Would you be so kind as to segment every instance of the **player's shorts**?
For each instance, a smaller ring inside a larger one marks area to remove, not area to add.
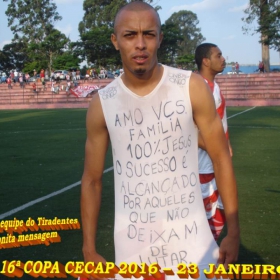
[[[216,241],[224,226],[225,222],[225,216],[223,210],[224,208],[217,187],[215,178],[214,173],[209,173],[211,174],[200,174],[199,173],[202,196],[207,218],[210,226],[210,228],[215,239]]]
[[[209,225],[212,233],[215,240],[217,240],[222,231],[223,228],[226,220],[225,217],[224,211],[218,208],[217,208],[214,216],[209,219],[208,220]]]

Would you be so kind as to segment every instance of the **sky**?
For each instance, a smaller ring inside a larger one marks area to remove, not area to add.
[[[241,18],[245,16],[244,10],[247,6],[250,0],[154,0],[153,4],[163,7],[158,11],[163,24],[174,12],[182,10],[189,10],[196,14],[199,21],[198,26],[201,30],[202,35],[206,38],[205,42],[209,42],[218,45],[227,61],[230,62],[234,61],[244,65],[248,64],[256,66],[261,59],[261,46],[259,42],[259,34],[243,34],[242,27],[244,24]],[[68,36],[73,41],[79,40],[78,24],[82,19],[84,14],[83,7],[83,0],[55,0],[58,9],[57,10],[63,19],[55,24],[56,28]],[[8,26],[7,19],[5,12],[9,3],[0,0],[0,49],[12,39],[13,35]],[[280,65],[280,53],[272,49],[270,51],[270,61],[271,65]]]

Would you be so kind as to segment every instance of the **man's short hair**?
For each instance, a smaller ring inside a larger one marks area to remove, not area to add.
[[[114,33],[116,33],[116,25],[117,19],[122,11],[125,10],[133,11],[148,10],[154,10],[158,18],[159,31],[160,29],[161,31],[161,21],[158,13],[154,7],[149,4],[145,2],[139,1],[134,1],[129,3],[128,3],[121,7],[118,11],[115,16],[114,23],[113,28],[114,26]]]
[[[216,47],[217,47],[217,45],[210,43],[203,43],[198,46],[195,51],[195,61],[197,65],[198,69],[199,70],[200,70],[202,66],[202,62],[204,58],[210,58],[211,54],[211,48]]]

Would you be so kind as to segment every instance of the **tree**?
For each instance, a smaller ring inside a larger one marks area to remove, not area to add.
[[[70,40],[63,34],[59,30],[53,29],[44,39],[43,41],[37,43],[31,42],[28,44],[27,51],[30,63],[28,63],[34,65],[35,60],[35,69],[48,69],[50,73],[53,67],[53,62],[58,56],[63,54],[67,50],[68,46]],[[27,67],[28,69],[31,67]]]
[[[39,49],[41,53],[41,56],[47,58],[48,62],[48,66],[50,73],[53,66],[53,60],[57,58],[58,55],[62,55],[67,48],[70,41],[65,35],[66,34],[62,34],[59,30],[53,29],[44,39],[39,45]]]
[[[61,15],[60,17],[56,10],[56,4],[51,0],[11,0],[6,13],[8,20],[8,25],[11,29],[14,35],[13,42],[22,43],[25,47],[25,51],[30,58],[39,59],[38,64],[47,64],[50,71],[52,65],[52,61],[55,55],[60,54],[69,41],[64,34],[55,29],[53,25],[55,21],[61,20]],[[28,64],[34,64],[31,60]]]
[[[177,55],[181,48],[179,43],[183,41],[183,37],[184,36],[180,35],[180,31],[179,26],[176,25],[172,23],[166,23],[168,24],[163,24],[161,28],[164,35],[163,38],[163,42],[162,40],[161,46],[158,51],[158,58],[161,63],[169,65],[173,65],[177,62],[175,62]]]
[[[61,20],[61,16],[56,12],[57,7],[53,0],[12,0],[8,6],[7,10],[5,13],[8,18],[8,25],[11,29],[14,35],[14,40],[20,40],[38,42],[42,41],[51,31],[54,28],[53,25],[55,21]],[[6,2],[9,0],[2,0]]]
[[[84,14],[83,21],[79,23],[79,30],[80,34],[84,33],[91,30],[91,28],[96,27],[100,27],[105,25],[108,27],[113,27],[114,18],[118,10],[125,4],[134,1],[128,0],[84,0],[83,7],[85,12]],[[147,1],[142,1],[147,3],[152,4],[153,0],[145,0]],[[161,9],[158,5],[155,9]]]
[[[186,54],[188,55],[179,56],[176,60],[177,65],[182,68],[185,69],[194,70],[196,68],[195,63],[195,56],[192,54]]]
[[[83,7],[85,12],[82,23],[80,21],[79,28],[81,41],[76,43],[76,48],[83,57],[87,59],[88,63],[94,63],[97,67],[100,65],[115,64],[121,64],[120,57],[113,47],[109,37],[113,31],[113,20],[119,8],[125,4],[134,1],[124,0],[115,0],[111,1],[103,0],[84,0],[84,5]],[[159,61],[165,64],[174,65],[178,56],[190,54],[194,54],[196,46],[205,40],[197,26],[199,22],[196,15],[189,11],[182,11],[173,14],[162,26],[162,30],[164,34],[164,38],[158,53]],[[153,5],[153,0],[142,1]],[[155,9],[159,10],[161,6],[156,6]]]
[[[120,57],[118,53],[115,49],[112,43],[110,38],[113,31],[113,29],[106,26],[101,27],[94,27],[90,30],[81,35],[82,44],[79,45],[82,47],[84,54],[87,60],[88,64],[94,63],[98,68],[100,65],[104,66],[108,64],[107,61],[110,60],[110,62],[116,65],[121,64]]]
[[[280,52],[280,1],[270,1],[269,8],[269,12],[268,10],[266,14],[270,15],[268,16],[266,21],[265,24],[261,24],[260,28],[260,32],[266,35],[266,39],[264,43],[269,45],[273,48],[279,52]],[[267,16],[265,16],[263,20],[265,20]]]
[[[80,34],[82,34],[94,27],[98,27],[106,25],[107,26],[112,28],[113,24],[114,15],[117,11],[118,7],[119,7],[125,4],[127,2],[124,0],[113,0],[115,1],[107,0],[85,0],[83,4],[83,8],[85,12],[84,14],[83,21],[79,23],[79,28]]]
[[[270,65],[269,48],[271,47],[280,52],[280,0],[250,0],[250,3],[247,9],[244,11],[247,16],[241,19],[245,22],[245,26],[243,28],[244,33],[247,33],[251,31],[251,27],[253,22],[257,21],[257,27],[253,29],[253,34],[256,32],[260,34],[260,42],[262,46],[262,60],[265,67],[265,71],[270,72]]]
[[[0,53],[1,68],[4,70],[21,69],[23,68],[28,59],[24,51],[25,47],[26,46],[22,43],[11,43],[5,45]]]
[[[180,56],[188,54],[194,54],[196,47],[205,40],[205,39],[200,32],[201,29],[197,27],[199,23],[199,21],[196,14],[190,11],[185,10],[181,10],[181,11],[173,13],[170,17],[170,18],[166,20],[165,24],[174,24],[174,25],[179,27],[179,34],[183,39],[182,41],[178,41],[178,46],[179,44],[180,48],[178,51],[178,55]]]
[[[72,54],[72,52],[68,51],[58,56],[53,62],[53,68],[56,69],[62,69],[69,70],[73,68],[79,68],[79,64],[81,61],[78,57]]]

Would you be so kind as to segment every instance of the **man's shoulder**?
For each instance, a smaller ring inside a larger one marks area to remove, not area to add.
[[[102,98],[104,100],[111,98],[111,97],[115,96],[117,90],[116,89],[119,83],[119,79],[121,78],[120,76],[118,77],[104,87],[98,90],[98,93],[101,99]]]
[[[190,70],[179,68],[174,67],[162,64],[161,64],[167,71],[172,72],[186,73],[190,74],[193,72]]]
[[[194,96],[192,97],[199,100],[201,100],[204,98],[204,94],[208,93],[209,92],[211,93],[210,87],[205,80],[201,75],[196,73],[192,73],[190,78],[190,82],[189,86],[190,96]]]
[[[189,84],[190,77],[192,76],[192,71],[178,68],[173,67],[169,66],[163,65],[165,74],[164,75],[168,80],[171,84],[175,84],[179,86],[184,86],[184,87]]]
[[[116,78],[105,86],[98,91],[104,91],[109,88],[112,87],[117,86],[119,82],[118,82],[120,78],[120,76]]]

